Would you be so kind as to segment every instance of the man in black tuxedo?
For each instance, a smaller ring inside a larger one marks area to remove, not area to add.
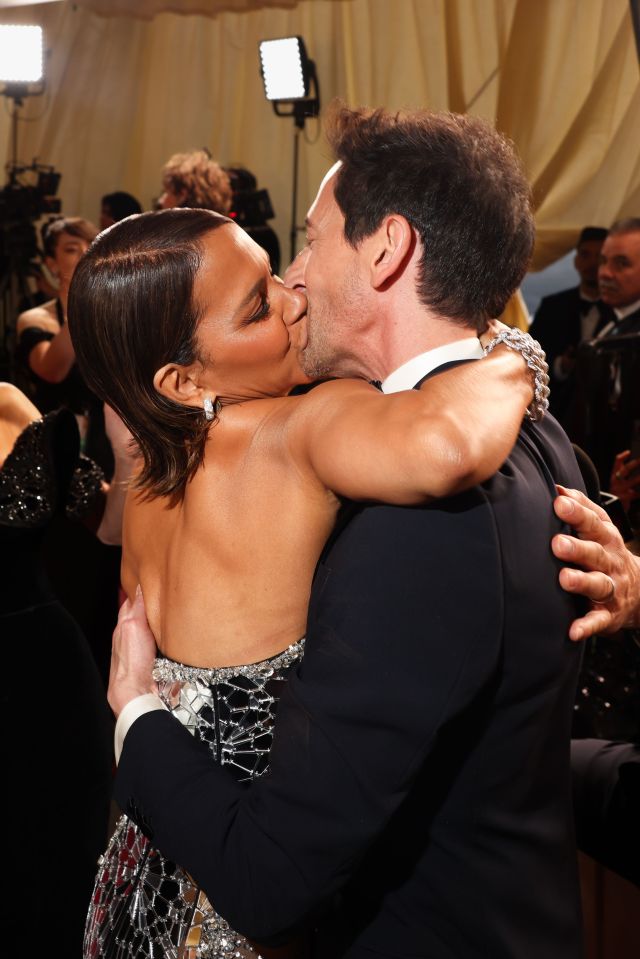
[[[570,434],[588,453],[597,467],[602,488],[610,489],[610,476],[616,455],[634,446],[634,437],[640,438],[640,217],[618,221],[612,226],[602,248],[598,277],[602,300],[613,313],[611,320],[593,339],[582,344],[578,352],[576,371],[576,399]]]
[[[640,559],[627,548],[619,531],[602,508],[576,491],[567,490],[553,503],[558,516],[571,526],[575,536],[555,536],[551,546],[557,558],[572,565],[561,569],[560,582],[564,589],[584,594],[592,600],[591,610],[571,626],[571,637],[577,641],[592,635],[613,635],[624,629],[633,630],[636,643],[640,638]],[[613,742],[600,739],[576,739],[571,744],[574,805],[578,845],[584,852],[640,887],[640,744],[636,742]]]
[[[563,527],[552,511],[556,483],[582,486],[569,441],[551,416],[538,423],[526,421],[510,458],[486,485],[421,509],[352,504],[321,557],[311,593],[305,659],[281,698],[269,774],[244,789],[149,695],[153,640],[140,621],[140,601],[116,633],[110,698],[124,743],[116,782],[116,800],[149,831],[160,850],[186,867],[229,923],[256,941],[281,941],[293,929],[312,928],[312,952],[319,959],[373,959],[382,957],[576,959],[582,955],[580,906],[571,807],[569,740],[581,649],[566,638],[569,625],[581,609],[577,599],[557,587],[558,569],[548,543]],[[344,109],[334,119],[329,136],[339,162],[327,175],[308,217],[308,246],[299,259],[309,297],[308,372],[380,379],[384,392],[412,387],[450,365],[480,357],[477,334],[518,287],[530,257],[534,233],[528,186],[510,145],[480,119],[446,114],[372,114]]]
[[[598,269],[602,247],[608,231],[603,227],[588,226],[581,231],[576,247],[574,265],[580,277],[580,285],[543,297],[536,312],[530,330],[531,335],[538,340],[546,353],[550,378],[550,410],[564,426],[568,426],[567,415],[571,408],[574,386],[574,371],[577,349],[581,342],[593,338],[615,315],[601,298],[598,283]]]

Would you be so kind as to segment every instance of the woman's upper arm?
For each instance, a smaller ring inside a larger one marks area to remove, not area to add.
[[[488,479],[503,463],[515,443],[531,391],[514,358],[502,355],[452,368],[427,380],[419,391],[409,390],[386,396],[362,381],[336,380],[322,384],[301,399],[294,432],[296,451],[325,486],[341,496],[408,505],[456,493]]]
[[[300,399],[300,414],[294,417],[291,444],[294,458],[308,467],[323,484],[338,495],[355,499],[372,500],[409,505],[450,492],[460,482],[460,472],[467,469],[460,454],[459,441],[446,418],[433,409],[429,397],[413,390],[386,396],[364,382],[344,380],[323,384]]]

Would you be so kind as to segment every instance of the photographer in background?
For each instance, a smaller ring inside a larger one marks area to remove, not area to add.
[[[163,191],[157,202],[158,209],[168,209],[178,207],[208,209],[225,215],[230,212],[232,201],[232,190],[229,176],[205,149],[184,153],[174,154],[162,168],[162,185]]]

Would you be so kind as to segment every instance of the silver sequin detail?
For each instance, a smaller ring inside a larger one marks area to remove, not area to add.
[[[54,411],[42,419],[34,421],[23,430],[0,471],[0,524],[24,528],[39,528],[50,520],[56,507],[57,486],[50,457],[47,431],[54,423],[60,411]],[[103,474],[99,467],[87,457],[80,455],[77,467],[71,479],[65,504],[67,515],[74,519],[80,519],[94,503],[101,489]]]
[[[52,514],[55,501],[55,492],[53,486],[53,479],[47,457],[47,450],[44,436],[45,424],[43,420],[38,420],[29,425],[19,436],[0,473],[0,520],[3,524],[28,528],[37,528],[49,520]]]
[[[101,493],[104,476],[99,466],[87,456],[80,454],[77,467],[74,472],[69,488],[65,512],[68,517],[75,520],[80,520],[90,509],[96,501],[97,496]]]
[[[228,667],[207,668],[190,666],[160,657],[155,660],[153,672],[153,677],[156,682],[168,682],[183,681],[208,685],[213,685],[241,676],[259,681],[264,678],[269,679],[275,671],[286,669],[301,659],[304,646],[304,640],[300,640],[272,658],[258,663]]]
[[[92,959],[260,959],[251,944],[214,911],[206,896],[184,869],[164,858],[135,824],[122,815],[106,852],[101,860],[85,929],[84,958]],[[239,781],[257,778],[266,771],[275,713],[280,692],[291,668],[301,660],[305,646],[303,639],[271,659],[255,664],[214,669],[192,667],[164,659],[155,660],[154,675],[161,697],[177,719],[210,747],[213,759],[230,767]]]

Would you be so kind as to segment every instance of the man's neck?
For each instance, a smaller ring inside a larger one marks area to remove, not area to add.
[[[415,311],[413,315],[399,314],[388,317],[387,321],[376,326],[380,333],[378,348],[375,352],[377,369],[373,379],[384,380],[393,372],[417,356],[450,344],[478,336],[474,327],[465,327],[422,309]]]

